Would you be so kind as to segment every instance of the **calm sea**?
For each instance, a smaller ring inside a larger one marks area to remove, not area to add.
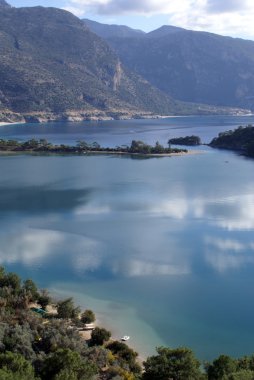
[[[207,147],[200,147],[200,154],[180,157],[143,159],[109,156],[0,156],[0,263],[25,278],[30,277],[59,296],[73,296],[82,307],[93,308],[104,325],[112,329],[117,339],[122,335],[131,335],[130,343],[144,355],[153,353],[156,346],[190,346],[201,359],[212,359],[222,352],[235,356],[254,353],[254,190],[253,161],[230,152],[213,150]],[[133,138],[152,143],[158,140],[165,145],[169,138],[194,134],[199,135],[205,143],[222,131],[254,122],[254,117],[190,117],[155,120],[73,123],[32,124],[0,127],[0,137],[11,139],[47,138],[51,142],[74,144],[77,140],[96,141],[105,146],[129,144]]]

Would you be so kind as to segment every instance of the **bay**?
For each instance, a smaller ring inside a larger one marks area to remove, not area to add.
[[[25,155],[0,157],[0,263],[9,270],[18,272],[22,277],[30,277],[59,296],[71,295],[84,307],[93,308],[101,322],[112,329],[116,338],[126,334],[131,336],[130,343],[145,356],[153,353],[156,346],[190,346],[201,359],[211,359],[222,353],[238,356],[254,352],[254,333],[253,329],[254,307],[252,302],[254,289],[254,192],[253,161],[231,152],[215,150],[202,146],[198,155],[144,159],[109,156],[33,156]],[[0,138],[15,138],[22,141],[32,138],[45,138],[54,143],[74,143],[78,140],[96,141],[105,146],[129,144],[133,138],[152,143],[158,140],[165,145],[169,138],[194,134],[200,135],[205,143],[222,131],[254,122],[254,117],[192,117],[170,119],[74,123],[59,123],[6,126],[0,128]]]

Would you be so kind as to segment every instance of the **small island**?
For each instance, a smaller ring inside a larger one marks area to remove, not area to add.
[[[209,145],[214,148],[225,149],[237,151],[246,156],[250,157],[254,157],[254,127],[251,125],[245,126],[247,127],[240,126],[236,129],[220,133],[217,137],[212,140]]]
[[[183,137],[173,138],[168,140],[168,144],[171,145],[171,144],[176,145],[194,146],[198,146],[201,145],[201,140],[199,136],[191,135],[193,136],[187,136]]]
[[[102,147],[97,142],[89,143],[79,140],[75,146],[65,145],[64,144],[56,145],[49,142],[45,139],[35,140],[37,139],[32,139],[25,142],[19,142],[15,140],[6,140],[0,139],[0,153],[3,152],[17,153],[22,152],[33,153],[64,154],[90,154],[88,153],[97,154],[142,155],[153,157],[154,156],[169,156],[173,154],[179,154],[188,153],[187,149],[180,149],[168,147],[165,147],[158,142],[153,146],[140,141],[133,140],[130,146],[124,145],[113,148],[106,147]]]

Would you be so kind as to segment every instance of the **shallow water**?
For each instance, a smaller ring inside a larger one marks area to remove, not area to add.
[[[248,160],[233,153],[201,147],[206,153],[181,157],[143,159],[109,156],[72,157],[34,157],[25,155],[0,157],[0,263],[26,277],[31,277],[43,287],[48,287],[60,295],[73,295],[82,306],[93,308],[106,325],[113,328],[115,336],[130,334],[132,345],[144,354],[151,354],[157,345],[190,346],[201,359],[212,359],[221,352],[237,356],[254,352],[253,320],[254,316],[253,296],[254,268],[254,193],[253,160]],[[165,143],[169,137],[199,134],[206,143],[220,131],[253,122],[254,118],[196,118],[192,117],[162,120],[89,123],[10,126],[0,128],[0,137],[21,139],[46,137],[49,141],[74,143],[78,138],[113,146],[127,143],[136,138],[152,143],[158,140]]]

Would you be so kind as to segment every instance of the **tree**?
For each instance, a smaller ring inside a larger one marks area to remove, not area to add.
[[[80,308],[76,307],[75,306],[72,298],[68,298],[68,299],[62,301],[57,304],[57,310],[59,319],[60,318],[68,319],[69,318],[77,318],[80,312]]]
[[[34,282],[30,279],[27,279],[23,284],[23,288],[28,294],[29,292],[30,297],[30,301],[34,301],[38,299],[39,296],[37,287]]]
[[[89,150],[90,148],[89,144],[85,141],[81,140],[78,140],[77,143],[77,148],[81,149],[82,150]]]
[[[163,153],[165,149],[164,148],[161,144],[157,141],[154,148],[153,147],[153,152],[158,154]]]
[[[5,347],[5,350],[13,352],[18,353],[28,360],[34,359],[35,355],[33,348],[34,335],[29,325],[26,322],[23,326],[18,324],[13,326],[9,325],[6,329],[2,341]]]
[[[109,340],[111,336],[111,332],[103,328],[96,327],[92,332],[91,337],[91,345],[103,345],[104,343],[105,342]]]
[[[34,371],[31,364],[21,355],[20,354],[9,352],[5,352],[7,353],[0,354],[0,378],[4,380],[33,380],[34,378]]]
[[[225,355],[221,355],[218,359],[214,360],[212,364],[210,364],[207,368],[208,379],[211,380],[221,380],[223,377],[233,373],[237,371],[237,361],[229,356]]]
[[[80,353],[83,352],[86,345],[80,335],[76,329],[68,329],[67,325],[61,321],[56,319],[51,321],[51,322],[38,329],[38,334],[40,339],[36,341],[36,350],[45,352],[47,354],[51,352],[54,352],[61,348],[64,349],[69,349]]]
[[[81,316],[81,321],[86,324],[93,323],[95,320],[95,315],[93,311],[88,309],[84,311]]]
[[[4,273],[3,269],[1,272],[0,279],[0,287],[4,287],[4,286],[12,288],[12,290],[16,293],[18,293],[20,291],[21,285],[21,280],[19,276],[17,274],[10,272],[8,274],[4,274]]]
[[[172,349],[163,347],[159,347],[157,350],[158,355],[152,356],[148,358],[144,365],[145,371],[143,375],[143,380],[170,380],[168,379],[177,380],[196,380],[201,378],[200,365],[199,361],[195,357],[193,353],[190,349],[186,348],[182,348]]]
[[[140,374],[141,372],[141,368],[137,362],[136,363],[136,359],[138,355],[138,353],[136,352],[125,344],[125,343],[117,341],[113,341],[107,345],[107,349],[109,349],[119,361],[122,366],[122,367],[126,368],[126,366],[131,371],[136,374]]]
[[[46,310],[46,308],[51,301],[51,296],[50,298],[49,294],[47,290],[42,290],[40,295],[38,296],[38,300],[37,300],[39,304],[40,306],[41,304],[42,309]]]
[[[152,147],[147,144],[146,145],[143,141],[139,141],[133,140],[132,141],[130,148],[130,152],[133,153],[142,153],[146,154],[151,153],[151,151]]]
[[[228,375],[223,376],[222,380],[254,380],[254,372],[250,370],[239,370],[239,371],[232,373]]]
[[[95,375],[97,371],[97,367],[92,363],[88,362],[87,359],[82,358],[79,353],[72,351],[68,349],[59,349],[54,353],[46,357],[41,372],[41,376],[43,380],[89,380]]]

